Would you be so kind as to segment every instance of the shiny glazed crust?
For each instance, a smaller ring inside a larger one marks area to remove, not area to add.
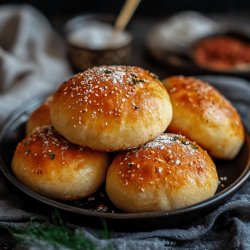
[[[91,150],[69,143],[50,126],[46,126],[41,128],[36,129],[28,136],[19,143],[15,152],[12,163],[12,170],[18,179],[36,192],[55,199],[69,200],[82,198],[96,191],[96,190],[102,183],[104,181],[109,163],[109,156],[105,153]]]
[[[165,131],[172,118],[172,108],[168,94],[162,83],[151,73],[139,67],[125,66],[101,66],[89,69],[82,73],[77,74],[61,85],[54,95],[51,105],[51,115],[52,123],[56,130],[71,142],[94,149],[104,151],[112,151],[133,148],[143,144],[153,139],[160,134]]]
[[[33,111],[27,121],[26,126],[26,134],[28,134],[32,132],[35,128],[40,127],[51,124],[50,113],[50,105],[52,98],[51,96],[47,98],[46,101],[35,110]]]
[[[165,134],[161,135],[154,140],[136,149],[118,154],[109,168],[106,180],[106,190],[109,197],[114,204],[122,210],[129,212],[138,212],[179,209],[204,200],[212,196],[216,191],[218,184],[218,178],[215,165],[208,154],[195,143],[190,141],[183,136],[174,134]]]
[[[195,78],[178,76],[173,76],[162,81],[169,93],[173,109],[173,118],[171,123],[167,130],[169,132],[176,133],[180,133],[184,135],[188,138],[195,141],[205,149],[206,149],[211,156],[223,159],[233,159],[238,153],[244,141],[244,129],[239,115],[236,110],[229,101],[218,92],[214,87]]]

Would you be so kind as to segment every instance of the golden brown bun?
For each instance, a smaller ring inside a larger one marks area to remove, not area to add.
[[[173,118],[171,123],[167,130],[169,132],[176,133],[180,133],[184,135],[188,138],[197,142],[201,146],[208,151],[209,154],[214,157],[224,159],[232,159],[237,155],[244,141],[244,129],[239,115],[236,110],[229,101],[218,92],[214,87],[195,78],[189,77],[175,76],[162,80],[169,93],[173,108]]]
[[[56,130],[71,142],[97,150],[108,151],[112,151],[126,149],[136,147],[153,139],[160,134],[165,131],[172,118],[172,108],[168,94],[162,83],[151,73],[139,67],[125,66],[101,66],[89,69],[82,73],[76,75],[61,85],[54,95],[51,105],[51,115],[52,123]]]
[[[82,198],[96,191],[97,188],[101,185],[105,178],[107,169],[109,162],[108,155],[105,153],[91,150],[72,144],[67,141],[55,131],[53,127],[49,126],[46,126],[35,130],[21,142],[18,145],[15,152],[12,163],[12,170],[18,179],[36,192],[55,199],[60,199],[69,200]]]
[[[218,178],[215,165],[208,154],[201,148],[181,135],[169,134],[165,133],[145,145],[133,150],[121,153],[116,157],[109,168],[106,180],[106,190],[109,197],[114,204],[122,210],[129,212],[142,212],[147,211],[170,210],[185,207],[204,200],[212,196],[216,191],[218,184]]]
[[[50,113],[50,105],[52,98],[53,97],[48,97],[43,104],[33,111],[27,121],[26,126],[26,134],[28,134],[32,132],[35,128],[40,127],[51,124]]]

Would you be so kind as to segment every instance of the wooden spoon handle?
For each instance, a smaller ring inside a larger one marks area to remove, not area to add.
[[[141,0],[126,0],[126,1],[115,23],[114,28],[116,31],[120,31],[124,30],[124,29],[135,11]]]

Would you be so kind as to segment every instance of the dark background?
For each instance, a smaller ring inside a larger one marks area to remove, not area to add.
[[[142,0],[134,15],[126,28],[133,36],[133,52],[129,64],[132,65],[138,65],[148,69],[155,73],[160,77],[163,77],[169,74],[198,75],[208,73],[192,68],[191,70],[186,68],[174,66],[160,62],[150,55],[146,47],[146,37],[150,29],[159,21],[181,11],[190,10],[198,11],[218,21],[222,21],[231,22],[232,24],[239,23],[241,28],[243,24],[250,27],[250,0]],[[24,1],[18,0],[14,1],[8,0],[0,0],[0,7],[4,4],[29,4],[40,10],[51,22],[52,26],[63,35],[64,25],[69,19],[80,14],[98,13],[113,14],[116,18],[125,1],[126,0],[38,0],[32,0]],[[250,79],[250,74],[241,75],[239,75]]]
[[[250,0],[142,0],[138,9],[136,12],[136,16],[151,17],[163,17],[184,10],[195,10],[207,13],[227,13],[231,14],[245,12],[250,10]],[[123,0],[49,0],[40,0],[18,1],[0,0],[0,4],[19,3],[25,3],[30,4],[36,7],[42,11],[46,16],[50,18],[64,16],[69,16],[81,13],[92,12],[102,12],[115,14],[118,13],[124,2]]]

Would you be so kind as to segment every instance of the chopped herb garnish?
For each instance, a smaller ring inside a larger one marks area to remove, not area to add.
[[[172,139],[172,141],[176,141],[180,138],[178,136],[174,136]]]
[[[133,105],[133,108],[136,110],[140,109],[139,108],[139,106]]]
[[[135,74],[133,73],[129,74],[133,77],[131,78],[136,78],[139,77]]]
[[[111,70],[107,69],[103,72],[106,74],[111,74],[113,72]]]
[[[135,84],[137,83],[136,78],[132,78],[132,83]]]
[[[27,139],[24,143],[24,145],[29,145],[30,143],[29,139],[28,141]]]
[[[195,144],[191,143],[191,142],[180,139],[180,141],[183,142],[181,143],[185,145],[189,145],[195,150],[199,149],[198,148]]]
[[[145,83],[145,80],[144,79],[140,79],[132,78],[132,80],[133,84],[137,84],[141,82],[141,83]]]
[[[56,154],[54,152],[50,152],[49,155],[50,159],[53,160],[55,158]]]
[[[198,147],[193,143],[185,140],[180,137],[176,136],[175,136],[170,140],[173,141],[178,141],[178,140],[184,145],[190,145],[194,150],[198,150]]]
[[[196,144],[191,144],[191,145],[194,150],[198,150],[198,146],[194,145]]]
[[[139,79],[138,81],[143,83],[147,82],[143,79]]]
[[[142,82],[140,83],[144,83],[147,82],[143,79],[139,79],[138,75],[134,73],[130,73],[131,79],[133,84],[136,84]]]
[[[132,167],[133,163],[131,162],[129,162],[128,165],[129,168]]]

